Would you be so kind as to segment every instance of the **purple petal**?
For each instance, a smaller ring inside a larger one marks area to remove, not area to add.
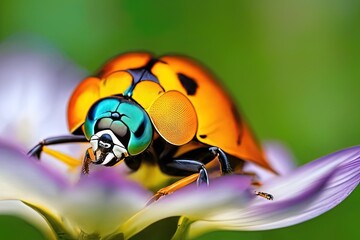
[[[49,136],[63,134],[67,133],[66,118],[66,114],[67,102],[73,90],[77,84],[84,77],[84,72],[78,68],[54,49],[48,46],[39,39],[25,35],[21,35],[7,40],[1,43],[0,48],[0,96],[2,96],[2,101],[0,101],[0,108],[2,112],[0,122],[0,134],[5,137],[10,141],[20,142],[30,148],[40,140]]]
[[[2,96],[2,101],[0,101],[0,108],[3,114],[0,115],[0,138],[8,142],[21,143],[28,150],[40,141],[45,138],[58,135],[63,135],[68,133],[66,122],[66,113],[67,103],[70,96],[77,83],[81,81],[84,76],[84,71],[80,69],[41,39],[29,35],[21,34],[8,39],[4,41],[0,44],[0,96]],[[45,154],[42,154],[42,160],[57,169],[61,169],[67,174],[68,167]],[[55,149],[59,149],[64,152],[70,152],[72,157],[80,157],[84,151],[80,151],[77,143],[74,149],[73,146],[56,146]]]
[[[13,146],[2,142],[0,142],[0,190],[0,199],[18,199],[26,201],[30,201],[36,204],[44,204],[51,203],[52,199],[58,195],[67,185],[67,181],[55,172],[43,166],[37,161],[33,159],[30,159]]]
[[[83,176],[77,184],[71,188],[63,192],[61,201],[59,207],[69,221],[79,226],[82,230],[88,234],[96,233],[103,236],[116,230],[116,228],[145,206],[146,202],[151,198],[152,194],[144,189],[139,185],[122,177],[111,168],[105,168],[93,172],[86,176]]]
[[[183,188],[172,194],[164,197],[155,202],[138,213],[123,225],[119,231],[124,233],[125,238],[129,238],[149,225],[159,220],[173,216],[184,216],[190,219],[195,220],[204,218],[207,216],[236,207],[242,207],[248,203],[254,196],[254,194],[248,190],[251,182],[251,178],[243,176],[233,176],[226,176],[216,179],[210,180],[210,187],[198,187],[194,184]]]
[[[138,211],[143,208],[152,195],[137,184],[131,181],[125,179],[112,168],[105,168],[93,172],[87,176],[83,176],[76,184],[71,184],[58,173],[45,167],[38,161],[28,158],[17,149],[13,147],[0,142],[0,200],[16,199],[24,201],[36,206],[57,217],[64,219],[69,222],[71,227],[78,227],[83,231],[89,234],[96,233],[103,236],[112,232],[127,219]]]
[[[191,235],[194,236],[205,230],[209,229],[248,230],[264,230],[284,227],[296,224],[313,218],[329,210],[334,207],[347,197],[359,183],[360,179],[360,146],[340,151],[321,158],[308,164],[285,176],[277,177],[271,180],[263,186],[260,190],[274,195],[274,201],[265,201],[259,198],[253,200],[248,206],[220,214],[214,215],[201,221],[194,223],[191,228]]]

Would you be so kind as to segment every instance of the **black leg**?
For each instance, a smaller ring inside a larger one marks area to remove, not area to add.
[[[69,135],[67,136],[63,136],[51,137],[44,140],[39,143],[35,146],[28,152],[28,156],[34,156],[38,158],[40,158],[43,146],[56,144],[67,143],[84,142],[88,142],[88,141],[85,136]]]
[[[209,181],[207,172],[205,167],[203,163],[196,161],[192,160],[180,159],[173,159],[173,160],[160,166],[161,169],[164,173],[177,176],[186,176],[190,175],[194,173],[199,173],[199,175],[197,179],[197,184],[200,185],[204,183],[209,184]]]
[[[190,160],[194,160],[203,164],[206,164],[212,161],[217,157],[220,164],[220,170],[222,175],[228,174],[232,174],[232,169],[229,161],[226,155],[220,148],[216,147],[210,147],[208,148],[199,148],[185,153],[173,160],[182,159]],[[170,161],[167,159],[162,159],[164,160],[160,160],[160,166]],[[186,174],[180,174],[182,173],[177,174],[175,171],[174,175],[182,176],[186,176]]]
[[[220,170],[222,175],[233,173],[230,164],[226,155],[220,148],[216,147],[211,147],[209,148],[201,148],[190,151],[176,158],[171,159],[170,161],[165,159],[162,161],[160,160],[159,164],[162,171],[167,174],[177,176],[186,176],[190,175],[194,173],[199,173],[198,184],[205,182],[208,184],[208,175],[206,169],[204,165],[205,164],[213,160],[217,157],[220,164]]]
[[[224,174],[228,174],[232,173],[232,169],[229,162],[227,157],[226,155],[220,148],[216,147],[210,147],[209,150],[211,154],[213,154],[214,157],[218,157],[218,160],[220,164],[221,172],[224,176]]]
[[[211,147],[207,148],[201,148],[195,149],[181,155],[176,158],[168,159],[170,158],[160,158],[159,163],[160,169],[166,174],[178,176],[188,176],[166,187],[161,189],[148,201],[147,205],[148,205],[158,200],[159,198],[176,191],[181,188],[195,181],[196,180],[198,186],[204,184],[209,185],[209,179],[205,165],[206,164],[212,161],[217,157],[220,164],[221,174],[228,174],[233,173],[228,159],[226,155],[220,148],[216,147]],[[198,176],[193,173],[199,173]]]

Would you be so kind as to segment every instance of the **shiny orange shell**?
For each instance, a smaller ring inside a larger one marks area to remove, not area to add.
[[[177,91],[188,98],[196,111],[197,119],[192,120],[197,128],[194,133],[200,142],[223,149],[227,153],[239,158],[253,162],[273,172],[273,170],[264,157],[261,149],[243,118],[239,114],[231,100],[214,79],[212,75],[201,66],[189,58],[178,56],[165,56],[156,60],[151,66],[150,72],[158,79],[159,84],[149,81],[143,81],[134,88],[132,98],[137,102],[149,113],[150,117],[160,111],[152,111],[152,105],[164,105],[156,104],[158,99],[166,93]],[[70,100],[68,108],[68,122],[69,128],[72,133],[78,132],[81,128],[89,109],[94,102],[101,98],[113,95],[123,94],[132,82],[132,75],[125,70],[145,67],[149,62],[155,60],[149,53],[127,53],[110,60],[102,69],[98,76],[85,79],[75,90]],[[167,115],[171,122],[176,120],[177,114]],[[179,140],[185,143],[189,140]],[[189,126],[191,132],[194,127]]]

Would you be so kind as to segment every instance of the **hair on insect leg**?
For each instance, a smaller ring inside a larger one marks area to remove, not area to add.
[[[92,159],[96,158],[95,157],[92,149],[91,147],[87,149],[85,154],[82,168],[82,173],[85,174],[89,174],[89,166],[92,162]]]

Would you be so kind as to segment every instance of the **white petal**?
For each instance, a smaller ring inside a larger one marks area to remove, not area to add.
[[[112,233],[120,225],[142,208],[143,208],[152,194],[147,192],[138,185],[123,178],[112,169],[106,168],[101,169],[81,178],[78,184],[62,193],[62,200],[58,206],[69,221],[78,225],[82,230],[88,234],[97,233],[103,236]]]
[[[67,134],[66,117],[66,113],[67,103],[70,96],[77,83],[81,81],[84,75],[84,71],[79,70],[70,62],[63,57],[52,48],[48,47],[38,39],[32,38],[28,36],[22,36],[17,38],[12,38],[4,42],[0,46],[0,96],[2,96],[2,101],[0,101],[0,108],[2,112],[0,124],[0,133],[10,140],[14,139],[19,140],[29,148],[44,138],[54,135]],[[38,43],[42,43],[40,47]]]
[[[123,225],[118,231],[124,233],[126,239],[132,236],[146,227],[155,222],[162,219],[173,216],[184,216],[189,218],[192,220],[200,219],[212,214],[218,213],[227,209],[235,207],[233,206],[240,207],[245,205],[255,196],[249,189],[251,180],[248,176],[226,176],[216,179],[211,180],[209,187],[198,187],[194,184],[183,188],[172,194],[164,197],[153,203],[138,213]]]
[[[85,73],[64,57],[54,49],[47,45],[43,40],[27,35],[21,35],[8,39],[0,44],[0,96],[3,98],[0,102],[0,109],[2,113],[0,117],[0,137],[3,141],[20,144],[26,147],[26,152],[42,140],[49,137],[68,134],[67,122],[66,117],[68,99],[76,85],[81,81]],[[77,143],[76,146],[57,146],[53,148],[69,153],[74,157],[80,157],[87,148],[79,148]],[[42,160],[57,169],[62,169],[66,175],[69,169],[62,163],[53,159],[46,154],[42,154]]]
[[[111,168],[105,168],[93,172],[87,176],[83,176],[78,183],[74,185],[70,185],[66,179],[51,169],[46,168],[38,162],[33,159],[28,158],[15,149],[0,143],[0,186],[0,200],[18,199],[31,204],[45,211],[57,220],[64,219],[73,227],[78,227],[83,231],[89,234],[96,233],[103,236],[111,233],[121,224],[131,216],[145,206],[145,204],[152,194],[146,191],[138,185],[123,178]],[[73,229],[68,228],[66,229],[70,234],[74,235]]]
[[[54,201],[67,185],[67,181],[55,172],[42,166],[40,163],[33,159],[28,158],[17,149],[11,146],[0,143],[0,199],[20,199],[37,205],[50,206],[54,205]]]
[[[265,201],[259,198],[253,200],[248,206],[221,213],[201,220],[195,223],[191,226],[190,233],[192,237],[210,229],[245,230],[262,230],[278,228],[293,225],[313,218],[329,210],[334,207],[347,197],[358,184],[360,180],[360,147],[354,147],[331,154],[308,164],[285,176],[278,177],[273,179],[264,185],[260,190],[270,193],[274,195],[274,201]]]
[[[34,206],[45,213],[49,217],[53,218],[53,221],[59,224],[62,223],[61,215],[58,210],[59,201],[62,201],[59,197],[68,185],[67,181],[56,172],[44,167],[38,161],[28,158],[15,148],[4,144],[0,142],[0,200],[20,200]],[[69,234],[74,234],[73,229],[66,229]]]

